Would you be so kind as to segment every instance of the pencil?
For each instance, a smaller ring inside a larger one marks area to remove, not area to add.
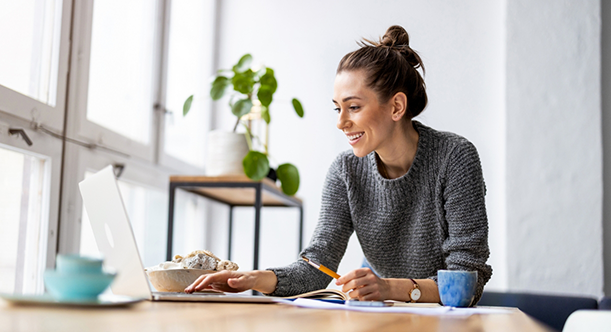
[[[341,277],[337,273],[324,266],[320,264],[316,263],[304,256],[302,256],[302,259],[312,266],[335,279],[339,279]]]

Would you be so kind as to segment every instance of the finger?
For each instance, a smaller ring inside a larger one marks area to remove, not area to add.
[[[359,277],[349,281],[342,287],[342,291],[347,292],[351,290],[359,288],[365,285],[373,284],[376,283],[376,276],[371,273],[369,274],[364,275],[366,276]]]
[[[337,285],[341,285],[346,283],[353,279],[365,276],[369,273],[371,273],[371,269],[367,268],[362,268],[354,270],[353,270],[344,275],[339,278],[336,282]]]
[[[198,291],[207,288],[212,282],[210,279],[209,275],[208,277],[205,278],[193,287],[193,291]]]
[[[379,298],[379,294],[376,295],[377,291],[377,289],[376,285],[370,285],[362,287],[352,291],[348,294],[351,299],[357,299],[362,301],[365,300],[374,300]]]
[[[213,290],[225,292],[237,292],[237,290],[231,287],[226,284],[211,284],[210,286]]]
[[[190,285],[186,288],[185,289],[184,291],[188,293],[192,293],[194,289],[194,288],[197,284],[201,283],[201,281],[207,276],[205,275],[201,275]]]
[[[230,276],[231,275],[227,271],[224,271],[220,272],[206,275],[206,277],[198,284],[192,289],[197,290],[201,290],[208,287],[208,285],[212,284],[213,283],[226,283],[226,281]]]

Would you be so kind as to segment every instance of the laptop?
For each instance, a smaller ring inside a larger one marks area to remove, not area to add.
[[[212,293],[196,293],[192,294],[159,292],[152,291],[146,275],[129,220],[111,164],[110,165],[79,183],[80,192],[92,227],[96,242],[100,251],[104,256],[105,264],[117,271],[117,276],[111,286],[113,294],[148,299],[154,301],[183,301],[216,302],[267,303],[277,303],[283,301],[278,298],[256,295],[225,293],[216,294]]]

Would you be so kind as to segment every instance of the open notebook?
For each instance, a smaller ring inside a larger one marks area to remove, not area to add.
[[[282,297],[285,299],[295,299],[299,298],[318,299],[331,299],[344,300],[349,300],[349,296],[345,293],[339,290],[333,289],[323,289],[314,291],[287,297]]]

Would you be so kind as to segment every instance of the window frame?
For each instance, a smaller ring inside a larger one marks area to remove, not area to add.
[[[69,61],[70,49],[70,38],[72,18],[72,0],[63,0],[61,6],[61,13],[59,38],[58,42],[59,44],[57,68],[55,106],[52,106],[20,93],[4,86],[0,85],[0,113],[4,113],[13,115],[27,121],[35,121],[55,130],[59,131],[63,131],[64,117],[66,101],[66,95],[68,80]]]
[[[45,181],[43,185],[43,192],[48,196],[43,199],[43,205],[41,208],[41,220],[47,220],[46,228],[43,223],[41,230],[41,234],[46,233],[44,238],[41,237],[42,245],[46,250],[43,265],[47,268],[53,268],[55,265],[55,257],[58,243],[59,219],[62,150],[62,141],[36,131],[27,131],[27,134],[34,144],[29,146],[19,137],[14,136],[0,135],[0,144],[2,144],[2,148],[7,148],[13,151],[41,158],[46,159],[48,163],[45,168]],[[23,128],[27,126],[29,122],[17,116],[0,114],[0,120],[12,126]]]

